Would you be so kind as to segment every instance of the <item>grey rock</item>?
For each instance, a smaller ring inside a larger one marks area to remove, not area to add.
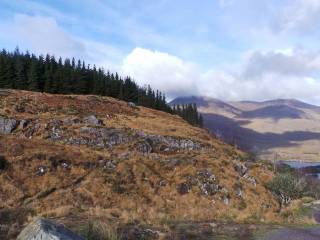
[[[252,176],[247,175],[249,174],[245,174],[243,177],[250,183],[254,186],[256,187],[257,185],[257,180]]]
[[[74,136],[72,140],[73,141],[67,141],[68,144],[73,144],[86,145],[100,147],[104,148],[105,147],[111,147],[116,145],[128,143],[131,139],[126,132],[120,129],[108,128],[86,127],[82,127],[80,130],[80,137],[78,136]]]
[[[139,142],[136,147],[136,149],[139,153],[140,152],[144,154],[148,154],[151,153],[153,149],[152,150],[152,145],[147,141],[142,141],[144,142]]]
[[[240,163],[236,163],[234,166],[235,171],[237,171],[241,177],[245,176],[248,171],[248,168],[244,165]]]
[[[242,198],[243,196],[241,188],[237,188],[236,191],[236,195],[238,198]]]
[[[22,130],[23,129],[27,127],[30,122],[29,120],[21,120],[19,126]]]
[[[19,123],[19,121],[11,118],[7,118],[3,117],[0,116],[0,134],[9,134],[13,132],[11,131],[14,131],[18,125]]]
[[[64,119],[63,122],[64,125],[71,126],[77,124],[81,123],[79,122],[81,121],[77,118],[68,119],[70,118],[66,119]]]
[[[219,185],[217,180],[215,176],[210,169],[203,169],[199,171],[198,170],[197,177],[198,185],[202,193],[203,194],[208,196],[209,195],[211,196],[216,194],[216,193],[222,189],[222,186]]]
[[[230,196],[228,195],[226,195],[222,197],[222,199],[225,205],[229,205],[231,200]]]
[[[63,225],[55,223],[51,221],[43,219],[38,219],[26,226],[21,232],[17,238],[17,240],[83,240],[85,239],[81,237],[72,232],[63,226]]]
[[[41,176],[45,175],[47,171],[46,168],[47,167],[41,166],[39,168],[38,166],[37,172],[37,176]]]
[[[118,166],[116,164],[111,161],[107,161],[104,166],[104,168],[109,170],[113,170]]]
[[[128,104],[128,107],[134,108],[132,109],[137,109],[137,108],[136,104],[132,102],[128,102],[127,106]]]
[[[87,124],[95,126],[99,126],[103,125],[103,121],[99,119],[95,116],[94,115],[90,115],[90,116],[84,118],[83,121]]]
[[[187,183],[182,183],[177,186],[177,190],[179,194],[184,195],[188,193],[189,193],[189,192],[191,188],[191,186]]]
[[[167,181],[165,180],[160,180],[159,183],[160,188],[161,187],[165,187],[167,185]]]
[[[161,146],[160,151],[165,152],[175,152],[181,150],[188,150],[192,151],[193,150],[200,150],[202,147],[202,145],[189,139],[181,139],[168,136],[152,135],[148,135],[145,133],[140,131],[136,133],[137,137],[144,138],[142,139],[147,139],[150,144],[154,147],[157,146]]]

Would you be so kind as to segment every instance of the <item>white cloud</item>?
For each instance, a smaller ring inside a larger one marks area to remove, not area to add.
[[[294,31],[303,32],[308,31],[315,28],[319,26],[318,21],[319,23],[320,17],[320,0],[295,0],[288,2],[288,6],[283,9],[280,13],[278,18],[276,22],[276,26],[277,30],[284,31],[289,31],[293,30]]]
[[[77,37],[77,36],[71,34],[58,25],[57,21],[53,17],[32,16],[21,14],[16,14],[13,22],[7,23],[4,27],[7,36],[2,37],[12,42],[23,50],[28,50],[36,54],[44,54],[49,53],[58,57],[69,58],[74,57],[82,60],[86,60],[87,63],[94,64],[98,66],[107,67],[112,70],[118,70],[119,63],[122,61],[124,54],[121,50],[112,46],[95,41]]]
[[[246,67],[244,74],[247,78],[260,77],[264,74],[272,73],[279,74],[294,76],[302,76],[310,74],[320,70],[320,52],[309,52],[302,49],[284,49],[282,50],[278,50],[265,52],[257,51],[252,53],[249,58]]]
[[[185,61],[175,56],[160,52],[147,50],[147,49],[136,48],[124,60],[122,68],[124,72],[132,76],[141,84],[150,84],[155,88],[159,89],[168,93],[170,98],[183,95],[201,95],[213,97],[225,100],[264,100],[278,98],[296,98],[319,104],[320,81],[310,76],[309,73],[316,69],[320,69],[319,59],[319,55],[305,52],[294,51],[287,55],[284,53],[275,52],[261,53],[257,52],[251,55],[247,61],[238,72],[232,72],[225,69],[211,69],[202,73],[196,65]]]
[[[193,94],[197,92],[197,83],[196,79],[198,78],[199,74],[196,68],[193,64],[186,62],[179,58],[166,53],[139,48],[136,48],[124,59],[122,68],[124,73],[133,76],[138,83],[142,85],[150,84],[154,88],[160,89],[165,92],[170,96],[185,95]]]
[[[13,40],[17,42],[17,45],[22,45],[32,51],[38,54],[42,53],[49,53],[65,57],[78,56],[80,52],[81,57],[87,57],[85,53],[85,48],[84,44],[77,40],[71,35],[58,26],[57,22],[53,18],[37,16],[31,16],[20,14],[16,14],[14,20],[14,22],[8,26],[8,32]]]

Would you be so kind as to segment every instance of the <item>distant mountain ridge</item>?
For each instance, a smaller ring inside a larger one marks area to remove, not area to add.
[[[217,136],[230,143],[235,144],[245,150],[253,152],[264,158],[272,158],[276,154],[280,155],[283,159],[320,160],[320,107],[294,99],[279,99],[263,101],[234,101],[226,102],[213,98],[198,96],[200,97],[193,96],[191,97],[180,97],[173,100],[170,105],[193,102],[197,104],[199,112],[203,114],[204,120],[204,126]]]

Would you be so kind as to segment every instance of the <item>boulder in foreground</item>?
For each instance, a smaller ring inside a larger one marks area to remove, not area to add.
[[[71,240],[83,240],[85,239],[81,237],[72,232],[64,227],[63,225],[55,223],[51,221],[39,218],[25,227],[22,231],[17,238],[17,240]]]

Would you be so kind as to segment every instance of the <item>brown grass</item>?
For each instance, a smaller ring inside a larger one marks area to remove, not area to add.
[[[272,196],[264,187],[264,183],[272,178],[272,173],[258,164],[250,169],[250,174],[256,178],[258,183],[256,187],[244,179],[240,179],[243,189],[244,199],[238,199],[232,187],[239,181],[239,175],[233,168],[233,163],[241,158],[241,152],[211,137],[205,130],[190,126],[179,117],[141,107],[137,110],[129,108],[126,103],[105,97],[87,96],[68,96],[12,91],[8,97],[0,97],[1,105],[0,114],[19,119],[38,119],[41,124],[39,132],[30,139],[23,138],[19,128],[12,135],[0,136],[0,153],[5,156],[9,163],[8,169],[0,174],[0,209],[16,209],[23,207],[33,209],[34,214],[61,219],[69,223],[75,217],[85,219],[101,220],[102,222],[125,223],[136,221],[154,225],[161,225],[165,222],[186,220],[191,221],[232,219],[234,221],[243,222],[251,220],[268,222],[281,221],[276,212],[278,205]],[[109,127],[135,129],[154,134],[192,139],[207,144],[209,148],[201,151],[143,155],[133,151],[128,151],[128,146],[122,146],[111,149],[99,149],[64,145],[60,143],[54,143],[44,139],[44,126],[51,119],[77,118],[90,114],[98,116]],[[197,187],[193,187],[189,194],[181,195],[176,190],[177,185],[185,181],[187,176],[195,175],[199,169],[210,168],[222,185],[230,192],[231,204],[226,206],[221,199],[222,195],[204,196]],[[116,169],[110,171],[100,167],[88,167],[88,165],[97,163],[100,158],[114,160],[117,164]],[[67,170],[60,167],[52,168],[50,158],[63,159],[71,164],[71,169]],[[179,165],[169,169],[162,161],[169,157],[186,159]],[[21,104],[25,103],[25,113],[19,113],[14,110],[16,104]],[[46,168],[46,173],[42,176],[37,175],[37,170],[40,166]],[[124,153],[130,154],[126,160],[120,156]],[[163,179],[166,183],[165,187],[158,185]],[[247,207],[239,207],[245,203]],[[262,208],[267,204],[270,208]],[[107,230],[100,226],[103,232]]]

